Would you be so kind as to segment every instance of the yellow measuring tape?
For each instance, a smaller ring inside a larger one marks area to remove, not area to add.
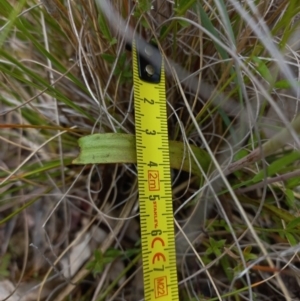
[[[138,181],[140,208],[140,215],[142,250],[145,300],[173,301],[179,300],[178,293],[178,288],[173,214],[168,135],[165,84],[164,64],[161,55],[148,44],[143,43],[144,47],[140,46],[137,39],[133,44],[133,66],[134,88],[135,114]],[[158,63],[152,65],[149,61],[153,55]]]

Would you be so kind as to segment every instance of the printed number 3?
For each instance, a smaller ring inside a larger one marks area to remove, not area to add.
[[[148,135],[156,135],[156,131],[155,130],[151,131],[150,132],[147,128],[145,131],[145,133]]]

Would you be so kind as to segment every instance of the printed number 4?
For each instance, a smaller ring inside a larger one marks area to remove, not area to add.
[[[152,161],[149,161],[148,165],[149,167],[158,166],[158,164]]]

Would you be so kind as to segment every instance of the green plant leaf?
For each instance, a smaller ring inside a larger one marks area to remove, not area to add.
[[[287,204],[288,204],[290,208],[294,208],[295,203],[295,199],[294,192],[290,189],[286,189],[285,191]]]
[[[267,82],[272,83],[273,79],[273,77],[267,66],[262,60],[257,57],[253,56],[252,59],[255,63],[255,69]]]
[[[99,12],[98,21],[100,30],[106,40],[111,43],[113,41],[113,37],[112,37],[106,20],[103,13],[100,10]]]
[[[73,164],[97,164],[120,163],[136,163],[136,153],[135,136],[133,135],[118,133],[106,133],[104,134],[95,134],[83,137],[79,139],[80,152],[78,157],[73,162]],[[209,156],[204,149],[191,145],[190,146],[197,161],[195,162],[194,158],[190,156],[187,150],[187,146],[182,143],[183,142],[169,141],[170,149],[170,163],[172,168],[189,172],[202,178],[202,174],[197,165],[198,163],[205,173],[208,169],[211,161]]]
[[[297,177],[296,177],[286,180],[286,187],[290,189],[292,189],[299,186],[300,182],[300,176],[299,176]]]
[[[194,5],[196,1],[197,0],[181,0],[179,1],[178,2],[178,6],[173,10],[176,12],[177,16],[183,16],[186,12],[187,10],[192,8]]]
[[[219,39],[220,39],[219,35],[217,31],[211,21],[209,17],[206,13],[202,6],[202,5],[197,6],[199,7],[200,16],[202,25],[214,36]],[[226,51],[217,43],[214,40],[213,42],[215,46],[215,47],[219,53],[221,58],[225,60],[228,59],[228,55]]]
[[[283,157],[271,163],[267,168],[267,176],[271,176],[277,173],[281,170],[297,160],[299,160],[300,158],[300,152],[299,152],[294,151],[289,154],[284,155]],[[265,176],[265,172],[266,171],[262,170],[260,172],[256,174],[253,178],[253,182],[257,182],[263,180]]]
[[[287,239],[292,246],[294,246],[298,244],[298,242],[295,238],[293,234],[287,232],[286,234],[285,232],[285,235]]]
[[[284,80],[277,81],[274,85],[274,88],[281,89],[290,89],[293,85],[293,84],[297,84],[295,85],[299,86],[299,82],[294,83],[292,84],[289,80],[284,79]]]
[[[243,149],[239,150],[234,156],[234,160],[236,161],[241,159],[247,156],[249,153],[247,150]]]
[[[222,252],[221,250],[224,246],[226,241],[225,239],[223,240],[216,240],[212,237],[210,237],[209,240],[211,247],[212,252],[217,256],[220,256]]]
[[[21,0],[23,1],[19,1],[12,7],[9,2],[5,1],[1,1],[3,2],[2,5],[5,4],[6,6],[7,11],[9,11],[9,15],[8,19],[9,21],[6,25],[1,28],[0,43],[0,48],[2,48],[2,47],[13,27],[15,22],[18,20],[18,15],[22,10],[26,2],[26,0]]]
[[[226,240],[215,240],[212,236],[211,238],[210,236],[209,241],[211,245],[214,249],[218,249],[223,248],[224,244],[225,244]]]
[[[10,263],[11,259],[11,255],[7,253],[8,254],[3,254],[5,255],[0,258],[0,279],[2,278],[6,278],[10,275],[9,268]]]
[[[95,250],[94,255],[96,261],[99,261],[103,259],[103,255],[102,252],[98,251],[100,250]]]
[[[246,261],[253,260],[253,259],[257,259],[257,255],[252,253],[251,254],[252,248],[251,246],[247,246],[243,251],[243,254]]]
[[[233,31],[232,26],[228,13],[228,9],[225,4],[223,0],[220,0],[218,1],[220,6],[222,15],[223,15],[224,21],[227,26],[226,27],[232,41],[235,45],[235,36]]]
[[[289,223],[295,219],[296,217],[287,211],[283,209],[270,204],[265,203],[264,202],[263,207],[265,211],[270,213],[272,217],[274,217],[273,216],[283,220],[287,223]],[[239,200],[243,203],[251,204],[257,207],[261,206],[260,201],[244,196],[239,196]],[[295,228],[300,229],[300,225],[296,224],[298,225],[295,225]]]
[[[100,250],[96,249],[94,252],[94,259],[87,263],[85,267],[93,273],[94,277],[98,274],[102,272],[104,268],[104,256],[102,252]]]
[[[294,228],[299,227],[300,223],[300,217],[298,217],[292,220],[292,221],[287,224],[287,228],[289,229],[293,229]]]
[[[110,64],[113,64],[116,58],[116,56],[111,54],[106,53],[102,53],[100,56],[107,62]]]
[[[16,216],[25,209],[35,203],[35,202],[40,200],[41,195],[44,195],[50,192],[51,190],[51,188],[50,188],[46,190],[40,195],[39,195],[26,203],[8,215],[6,216],[1,220],[0,221],[0,225],[3,224],[4,224],[14,217],[15,216]]]

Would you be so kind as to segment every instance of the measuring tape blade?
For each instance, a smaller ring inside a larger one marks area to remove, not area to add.
[[[169,151],[166,99],[164,65],[161,55],[158,51],[153,51],[153,46],[134,40],[133,45],[133,67],[136,137],[137,160],[141,234],[145,300],[174,301],[179,300],[178,293],[178,286],[174,229]],[[156,64],[152,64],[150,57],[155,55]]]

